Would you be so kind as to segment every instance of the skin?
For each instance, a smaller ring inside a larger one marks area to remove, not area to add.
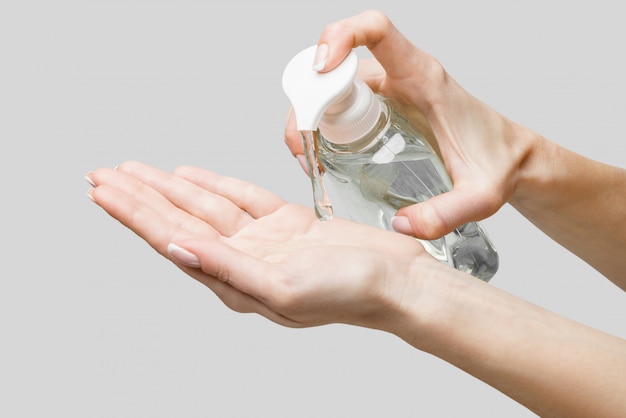
[[[566,150],[527,129],[508,120],[463,90],[432,57],[409,43],[382,13],[371,11],[329,25],[322,33],[316,66],[322,71],[329,71],[343,59],[351,48],[363,45],[369,48],[378,62],[364,63],[360,74],[376,91],[399,100],[409,109],[411,119],[435,143],[455,183],[453,191],[399,211],[399,233],[384,231],[338,218],[326,223],[318,221],[310,208],[293,205],[252,184],[192,167],[180,167],[170,174],[138,162],[127,162],[114,169],[99,168],[86,176],[93,188],[87,193],[95,202],[188,274],[210,288],[230,308],[240,312],[254,312],[288,327],[306,327],[337,322],[383,330],[398,336],[416,348],[431,353],[481,379],[543,417],[622,417],[626,415],[626,341],[554,314],[435,261],[412,236],[434,238],[467,221],[484,219],[508,202],[558,242],[574,252],[623,289],[626,285],[622,258],[626,249],[625,196],[626,171],[596,162]],[[285,138],[294,156],[303,153],[292,120],[288,119]]]

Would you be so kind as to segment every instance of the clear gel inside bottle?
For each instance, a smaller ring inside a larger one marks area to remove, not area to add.
[[[393,231],[392,219],[400,208],[424,201],[452,189],[452,184],[444,167],[421,134],[413,129],[403,116],[395,112],[399,105],[390,106],[381,98],[381,114],[375,126],[368,134],[353,142],[342,144],[333,143],[326,138],[324,132],[317,139],[316,150],[320,165],[326,174],[327,180],[331,182],[343,207],[353,220]],[[489,238],[479,224],[471,222],[460,226],[445,236],[434,240],[420,240],[426,251],[440,261],[488,282],[498,269],[498,255]]]

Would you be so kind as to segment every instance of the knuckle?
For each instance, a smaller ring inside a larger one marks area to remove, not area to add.
[[[479,214],[482,219],[493,214],[502,206],[506,203],[506,199],[502,192],[504,189],[504,185],[497,183],[489,183],[483,185],[476,193],[478,203],[479,201],[480,207]]]
[[[381,11],[377,9],[369,9],[364,11],[362,15],[374,23],[374,26],[378,28],[383,29],[389,28],[392,24],[391,21],[387,15]]]
[[[172,172],[174,175],[179,176],[183,175],[187,171],[189,167],[185,165],[179,165],[181,166],[177,166]]]
[[[418,228],[423,236],[433,238],[442,236],[446,233],[448,226],[444,218],[435,205],[428,204],[426,205],[418,205],[417,215],[413,218],[419,223]]]

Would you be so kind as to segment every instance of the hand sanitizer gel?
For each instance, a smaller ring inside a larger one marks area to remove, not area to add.
[[[356,79],[358,60],[353,51],[336,69],[326,73],[319,73],[312,69],[316,45],[299,52],[288,64],[283,73],[283,88],[290,100],[296,117],[297,128],[301,133],[313,189],[315,210],[320,220],[331,220],[332,208],[322,182],[322,176],[325,172],[341,198],[350,217],[356,221],[392,231],[391,219],[399,209],[451,190],[452,184],[444,166],[423,136],[399,112],[400,108],[387,99],[375,94],[363,81]],[[427,251],[438,260],[487,282],[498,269],[498,254],[486,234],[478,223],[471,222],[436,240],[420,240]]]

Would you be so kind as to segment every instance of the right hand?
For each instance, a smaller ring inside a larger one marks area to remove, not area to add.
[[[361,61],[358,75],[377,93],[397,100],[402,104],[410,120],[426,137],[442,159],[454,184],[453,190],[417,204],[400,209],[394,222],[394,228],[399,232],[425,239],[435,239],[470,221],[478,221],[493,214],[512,197],[517,187],[517,179],[522,166],[531,149],[534,133],[510,121],[471,95],[452,79],[437,60],[415,46],[401,34],[385,15],[376,11],[369,11],[328,25],[320,36],[315,63],[321,72],[331,71],[357,46],[366,46],[376,59]],[[292,110],[289,111],[285,131],[285,140],[292,154],[299,158],[303,153],[300,136],[296,128]]]

